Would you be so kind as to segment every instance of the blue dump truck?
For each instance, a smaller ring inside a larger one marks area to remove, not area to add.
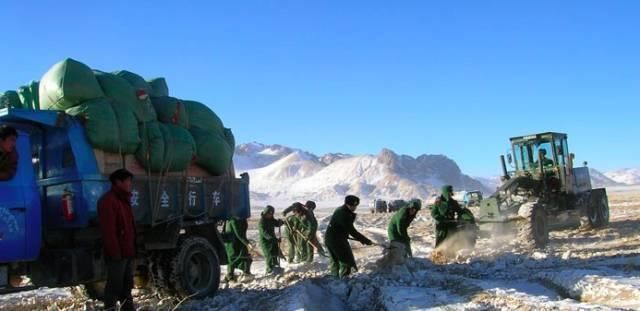
[[[0,182],[0,293],[12,292],[43,287],[62,287],[82,285],[91,298],[99,298],[104,287],[105,274],[101,238],[97,216],[97,201],[110,188],[104,160],[90,145],[80,120],[58,111],[7,109],[0,110],[0,124],[10,125],[18,129],[19,135],[16,148],[19,158],[17,173],[12,179]],[[131,203],[136,221],[137,239],[137,257],[135,263],[135,278],[137,287],[152,285],[160,291],[180,297],[204,297],[212,295],[217,291],[220,280],[220,265],[228,263],[219,229],[221,222],[231,217],[249,218],[250,212],[248,175],[238,179],[231,168],[229,173],[219,176],[193,174],[189,171],[170,174],[135,173]],[[123,166],[133,165],[117,154]]]

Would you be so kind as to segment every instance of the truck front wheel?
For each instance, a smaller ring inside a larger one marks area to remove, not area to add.
[[[183,298],[189,297],[190,298],[199,299],[213,295],[218,289],[220,281],[220,265],[218,257],[214,248],[205,238],[199,237],[190,237],[183,240],[179,245],[174,257],[172,259],[170,267],[170,282],[177,295]]]

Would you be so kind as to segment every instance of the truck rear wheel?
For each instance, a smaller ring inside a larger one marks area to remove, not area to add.
[[[189,237],[182,241],[171,261],[170,268],[170,280],[172,288],[178,296],[184,298],[188,297],[198,299],[213,295],[218,289],[220,281],[220,263],[216,252],[212,245],[204,238],[200,237]]]
[[[95,281],[97,282],[85,283],[79,287],[81,294],[86,297],[93,300],[98,300],[102,301],[104,297],[106,281]]]
[[[527,248],[533,249],[536,248],[543,248],[548,244],[549,238],[549,234],[545,210],[543,205],[537,201],[535,202],[529,202],[522,205],[519,210],[518,213],[523,219],[518,227],[518,240],[521,245]]]
[[[586,207],[586,211],[587,221],[585,225],[590,228],[599,228],[608,225],[609,221],[609,210],[608,199],[606,193],[604,189],[594,189],[589,195],[588,206]]]

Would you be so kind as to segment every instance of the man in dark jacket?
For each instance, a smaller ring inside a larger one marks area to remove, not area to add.
[[[10,126],[5,126],[0,127],[0,180],[7,180],[11,179],[15,176],[17,168],[18,160],[18,155],[16,151],[16,148],[18,133],[16,129]]]
[[[264,255],[266,263],[266,273],[270,274],[281,271],[278,261],[278,257],[280,256],[280,251],[279,246],[280,238],[275,235],[275,228],[283,225],[284,223],[282,220],[274,218],[275,210],[273,206],[267,206],[261,213],[261,219],[258,224],[259,236],[259,240],[263,255]]]
[[[135,223],[130,203],[133,175],[125,169],[120,169],[110,174],[111,190],[102,196],[98,203],[98,213],[100,230],[102,235],[107,272],[107,280],[104,297],[104,305],[106,310],[115,309],[117,300],[121,305],[121,310],[134,310],[132,295],[133,281],[132,268],[136,250],[135,240],[136,236]]]
[[[411,240],[408,233],[408,228],[415,218],[417,213],[421,208],[421,201],[418,199],[412,199],[403,207],[398,211],[394,213],[388,226],[388,235],[391,243],[401,243],[404,247],[407,257],[412,257]]]
[[[342,278],[350,275],[352,267],[357,270],[357,266],[353,254],[351,247],[348,240],[349,236],[365,245],[371,245],[374,243],[364,236],[355,229],[353,224],[356,218],[355,211],[360,202],[359,198],[355,196],[350,195],[345,198],[345,204],[335,210],[325,233],[325,243],[328,249],[330,257],[330,266],[331,274],[336,277]]]

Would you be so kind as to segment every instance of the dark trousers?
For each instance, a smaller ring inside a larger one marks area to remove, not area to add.
[[[132,259],[120,259],[116,260],[112,259],[106,259],[107,273],[107,279],[104,297],[104,310],[116,310],[116,302],[119,301],[121,305],[121,310],[126,311],[133,311],[134,309],[132,294],[131,294],[133,286]]]

